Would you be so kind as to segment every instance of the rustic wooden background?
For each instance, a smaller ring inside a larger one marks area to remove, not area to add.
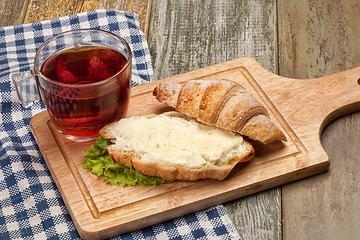
[[[316,0],[194,0],[179,1],[170,0],[0,0],[0,26],[6,26],[39,21],[94,9],[111,8],[136,12],[140,17],[141,26],[147,36],[156,79],[159,79],[244,56],[253,56],[268,70],[283,76],[294,78],[313,78],[331,74],[360,66],[360,2],[356,0],[340,0],[336,1]],[[359,222],[360,214],[360,174],[357,168],[360,157],[360,111],[342,117],[334,121],[324,129],[321,138],[324,147],[331,159],[331,166],[329,172],[269,190],[224,204],[241,237],[246,239],[356,239],[360,234]]]

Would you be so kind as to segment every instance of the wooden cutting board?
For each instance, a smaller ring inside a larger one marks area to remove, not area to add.
[[[254,159],[247,163],[239,164],[224,181],[204,180],[193,182],[184,182],[180,181],[158,186],[145,186],[125,187],[108,184],[82,167],[84,149],[89,149],[92,143],[75,143],[64,138],[54,127],[46,111],[34,116],[31,122],[31,128],[41,151],[80,235],[85,239],[106,238],[145,227],[215,205],[319,173],[328,170],[330,161],[321,145],[320,135],[323,128],[334,118],[360,109],[360,67],[325,77],[314,79],[292,79],[279,76],[267,71],[252,58],[245,57],[131,88],[132,92],[128,116],[164,112],[172,109],[156,101],[152,94],[153,88],[161,82],[181,82],[192,79],[211,79],[223,78],[239,82],[267,108],[273,121],[285,134],[288,142],[277,142],[267,145],[253,142],[256,155]]]

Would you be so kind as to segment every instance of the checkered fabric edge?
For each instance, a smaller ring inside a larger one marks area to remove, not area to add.
[[[6,55],[6,58],[2,58],[0,65],[0,77],[8,75],[10,70],[17,71],[25,71],[29,70],[33,62],[37,48],[46,40],[51,37],[62,32],[77,29],[84,29],[88,28],[105,30],[116,34],[124,38],[131,48],[133,55],[132,68],[133,72],[132,81],[132,87],[147,82],[153,81],[153,73],[150,54],[148,48],[146,38],[139,26],[139,20],[138,15],[130,12],[119,11],[109,9],[105,10],[96,10],[77,14],[36,23],[0,28],[0,55]]]
[[[229,218],[226,210],[223,205],[218,205],[208,209],[189,214],[179,218],[159,224],[117,237],[116,239],[147,239],[151,240],[162,239],[201,239],[205,240],[210,239],[230,239],[234,240],[240,238],[233,224]]]
[[[35,103],[29,108],[23,108],[19,101],[9,75],[14,73],[27,71],[32,68],[36,50],[45,40],[58,33],[72,29],[89,28],[106,30],[121,36],[127,41],[133,52],[132,79],[132,86],[154,81],[150,55],[145,37],[140,29],[138,17],[135,13],[119,11],[111,9],[101,9],[35,23],[0,28],[0,190],[0,239],[81,239],[74,225],[30,130],[29,124],[32,117],[46,108],[42,103]],[[227,214],[224,206],[220,205],[130,233],[115,237],[112,239],[240,239],[238,234]]]

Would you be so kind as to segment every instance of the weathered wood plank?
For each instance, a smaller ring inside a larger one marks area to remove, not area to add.
[[[257,59],[264,67],[273,72],[277,71],[276,40],[276,1],[266,1],[262,0],[250,1],[213,1],[197,1],[193,0],[181,1],[162,1],[158,0],[153,3],[153,9],[150,32],[153,32],[149,41],[152,46],[151,50],[156,70],[157,78],[160,78],[210,65],[231,59],[246,56],[251,56]]]
[[[15,25],[21,24],[23,20],[23,12],[25,12],[22,8],[26,8],[27,0],[1,0],[0,3],[0,27]]]
[[[198,1],[194,0],[180,1],[155,0],[153,4],[148,40],[154,68],[155,79],[159,79],[244,56],[251,56],[256,58],[264,67],[273,72],[277,71],[276,34],[276,1],[258,0],[254,1],[222,0]],[[277,188],[225,204],[229,214],[243,239],[281,239],[281,193],[280,188]]]
[[[150,9],[152,0],[30,0],[26,14],[24,22],[27,23],[40,21],[48,19],[55,18],[72,14],[96,9],[100,9],[111,8],[119,10],[130,11],[137,13],[139,15],[140,25],[141,29],[146,33],[148,28]]]
[[[342,0],[338,1],[314,0],[293,0],[289,1],[285,0],[279,0],[279,50],[280,74],[284,76],[289,76],[295,78],[310,78],[323,76],[355,67],[360,66],[360,18],[359,14],[360,4],[359,0]]]
[[[360,234],[359,224],[360,202],[360,178],[358,169],[358,165],[360,153],[360,137],[358,133],[360,132],[360,113],[354,113],[341,118],[328,126],[323,132],[322,137],[322,141],[324,148],[330,157],[331,164],[329,172],[322,174],[284,186],[283,189],[284,239],[298,240],[305,239],[333,240],[342,239],[357,239]]]
[[[283,207],[284,223],[283,234],[285,239],[357,239],[360,234],[360,230],[357,226],[360,215],[360,176],[357,169],[360,153],[359,147],[360,143],[360,113],[358,112],[337,119],[324,129],[321,139],[324,147],[328,154],[331,162],[330,171],[324,174],[284,186],[283,191]],[[290,1],[279,0],[279,71],[280,75],[298,78],[310,78],[322,76],[360,66],[360,2],[356,0],[327,1],[303,0]]]

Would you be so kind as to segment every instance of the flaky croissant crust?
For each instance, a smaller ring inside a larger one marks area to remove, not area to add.
[[[233,131],[266,144],[277,140],[286,141],[286,137],[275,125],[270,119],[268,112],[257,100],[248,93],[244,87],[237,83],[232,81],[221,79],[216,80],[190,80],[183,83],[176,83],[172,82],[160,84],[154,88],[153,93],[157,100],[174,108],[178,111],[195,118],[199,121],[209,125],[214,125],[220,128]]]

